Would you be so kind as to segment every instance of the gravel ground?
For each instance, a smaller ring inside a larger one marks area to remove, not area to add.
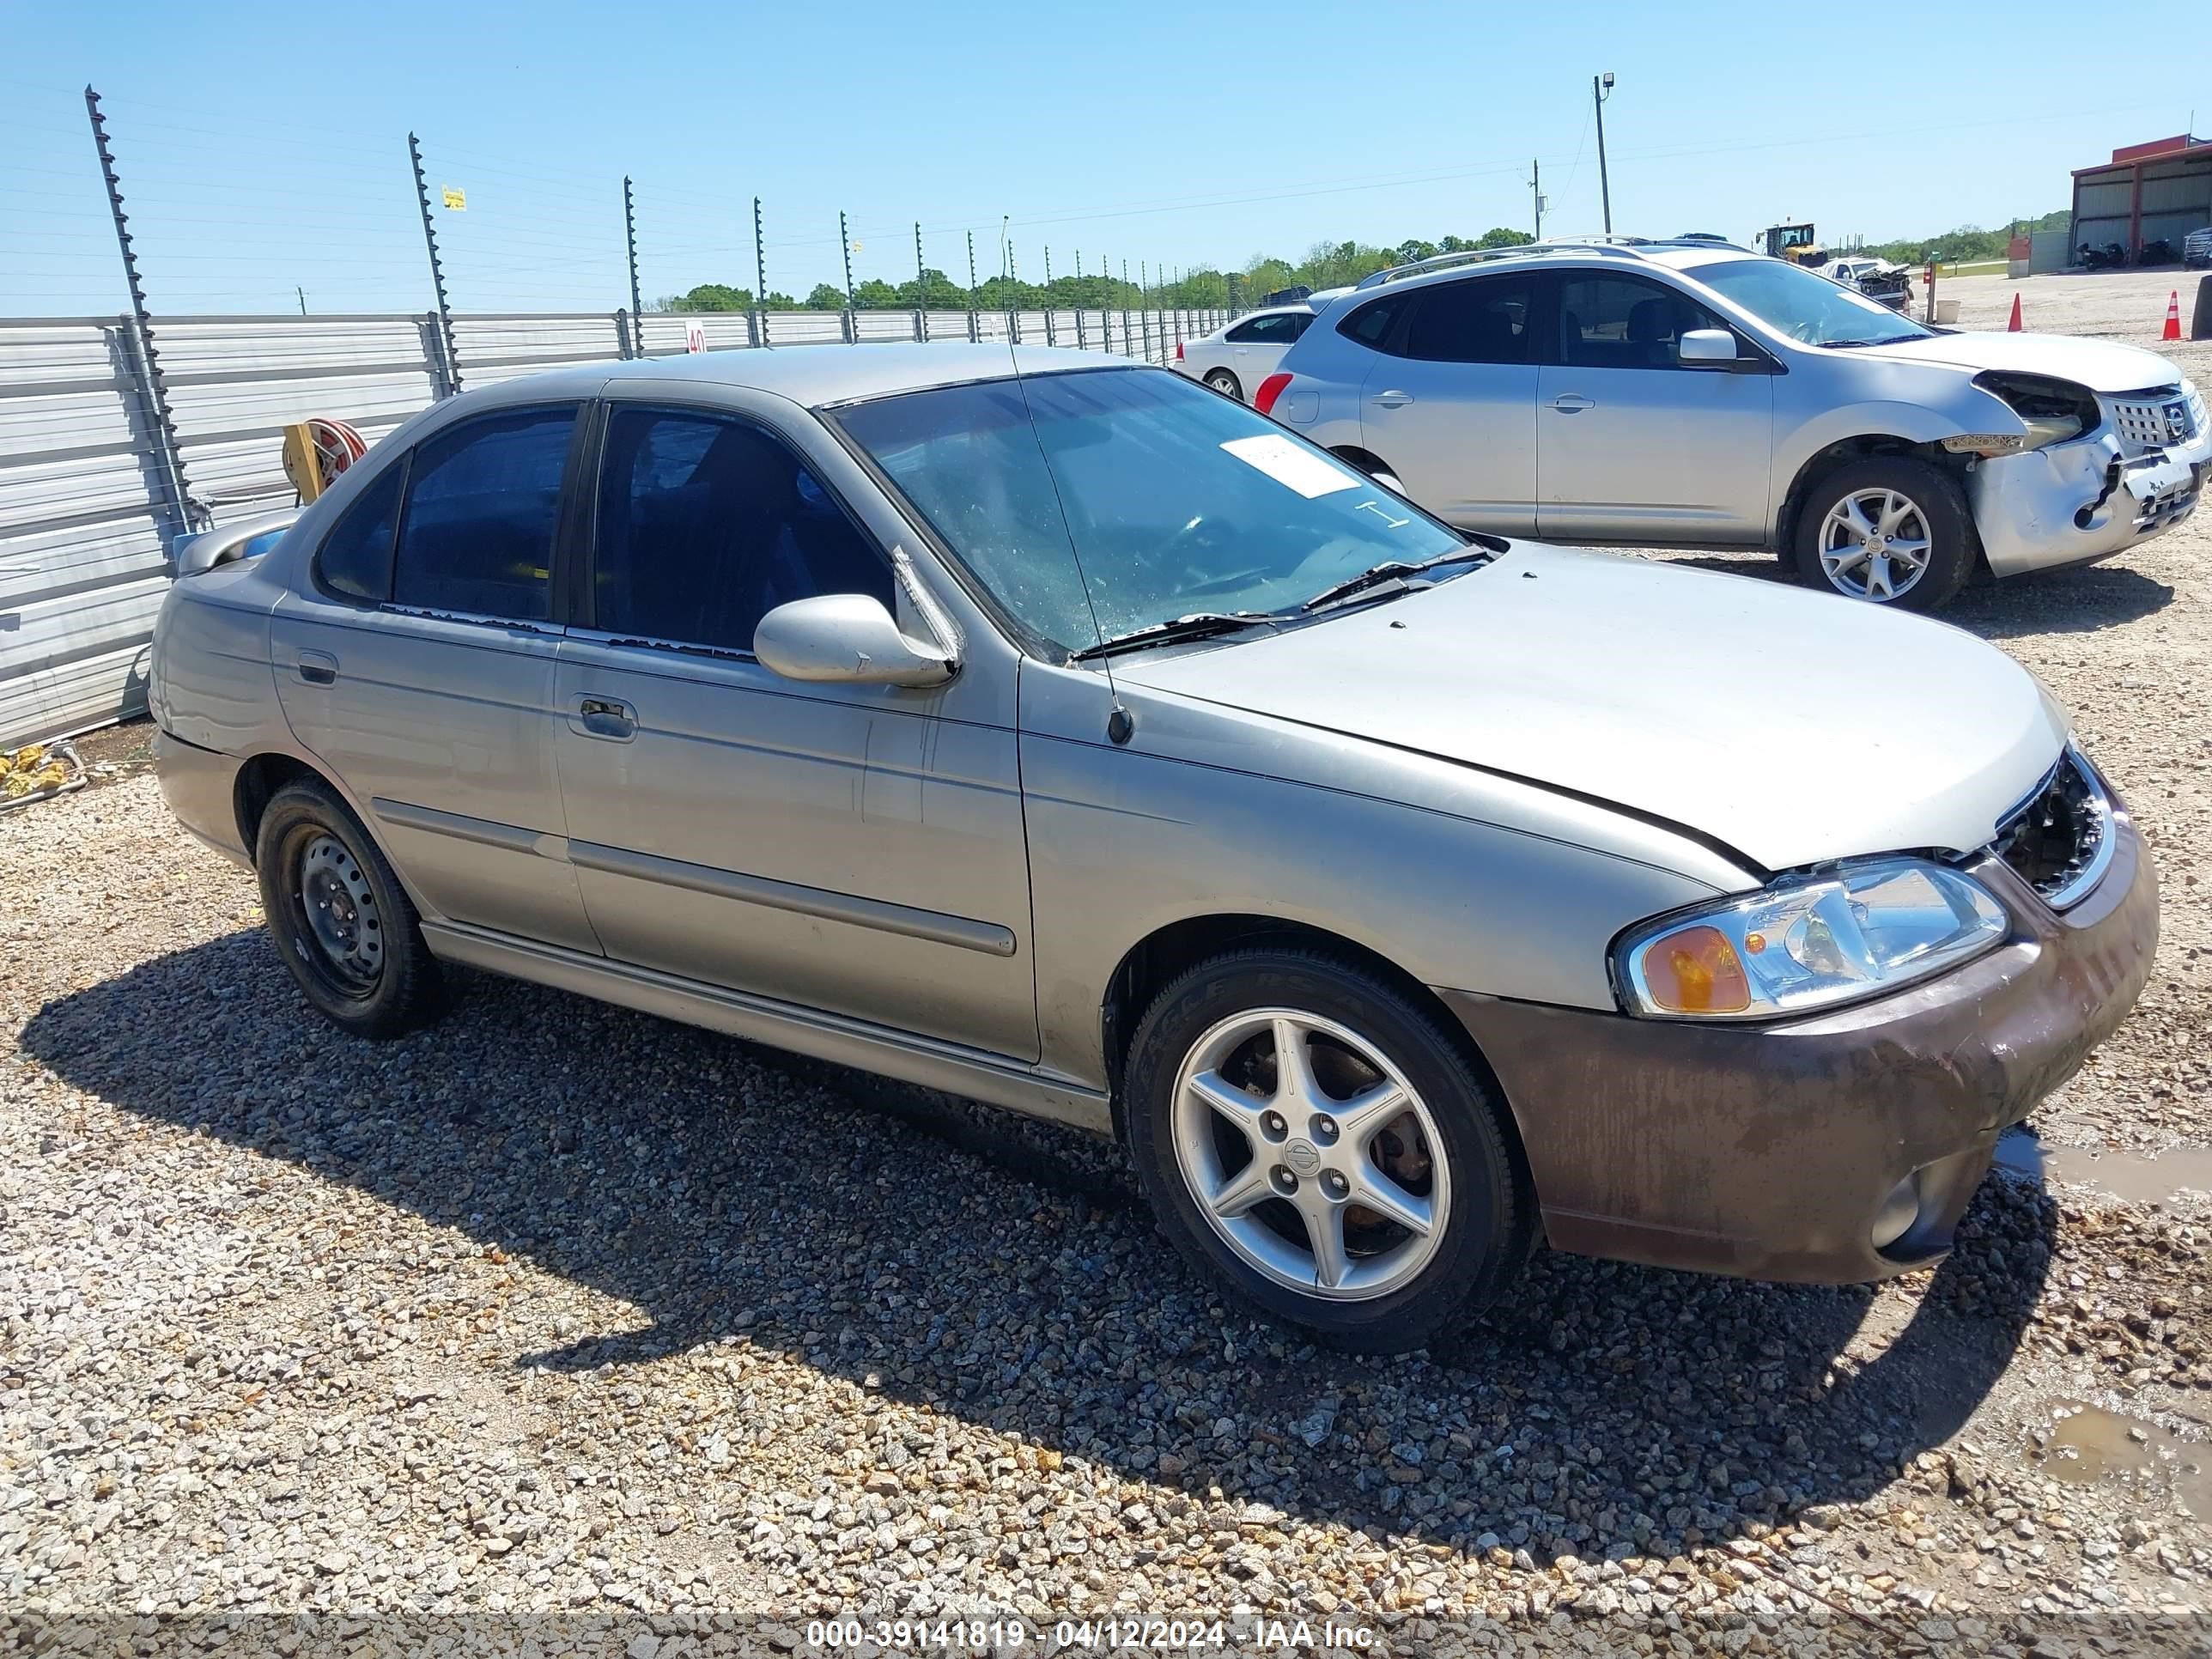
[[[2146,1206],[2086,1184],[1987,1183],[1947,1265],[1877,1289],[1785,1289],[1541,1256],[1508,1301],[1447,1352],[1387,1361],[1326,1355],[1225,1314],[1157,1237],[1115,1152],[1080,1138],[532,987],[465,975],[455,1018],[400,1044],[350,1043],[310,1018],[264,939],[252,881],[179,833],[121,738],[116,773],[0,826],[0,1643],[36,1650],[592,1650],[638,1658],[804,1644],[809,1619],[1020,1615],[1034,1630],[1114,1611],[1218,1618],[1249,1648],[1254,1615],[1357,1626],[1393,1652],[2203,1652],[2212,1632],[2210,1222],[2191,1200]],[[2121,562],[1967,593],[1951,613],[2050,681],[2146,826],[2167,896],[2159,968],[2136,1016],[2035,1121],[2046,1146],[2185,1158],[2209,1089],[2211,526],[2202,519]]]

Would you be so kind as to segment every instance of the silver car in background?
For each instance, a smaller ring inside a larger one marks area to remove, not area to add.
[[[1257,387],[1278,368],[1285,352],[1315,320],[1315,311],[1310,304],[1299,303],[1250,312],[1208,335],[1178,344],[1172,367],[1225,395],[1248,403]]]
[[[2204,397],[2168,360],[2130,346],[2077,337],[1934,331],[1806,269],[1723,244],[1570,242],[1440,258],[1376,275],[1328,308],[1255,397],[1255,406],[1335,453],[1397,482],[1412,498],[1456,526],[1577,542],[1774,550],[1808,584],[1907,610],[1940,606],[1983,564],[1997,577],[2108,558],[2176,524],[2197,506],[2212,443]]]
[[[1347,1348],[1417,1346],[1497,1293],[1540,1236],[1558,1248],[1670,1266],[1811,1281],[1881,1279],[1942,1255],[2004,1128],[2068,1077],[2125,1014],[2148,975],[2158,925],[2155,878],[2127,814],[2039,683],[2002,653],[1957,630],[1756,582],[1458,532],[1262,416],[1166,372],[1085,353],[945,344],[777,349],[567,369],[468,392],[418,415],[368,452],[269,550],[179,580],[156,623],[149,688],[163,794],[190,831],[256,872],[273,942],[309,1006],[358,1036],[398,1037],[441,1011],[442,963],[490,969],[1075,1124],[1123,1142],[1170,1238],[1243,1303]],[[1876,722],[1805,663],[1838,661],[1912,719]]]

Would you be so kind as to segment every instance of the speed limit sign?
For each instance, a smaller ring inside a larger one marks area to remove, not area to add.
[[[687,321],[687,353],[702,353],[708,349],[703,321],[696,319]]]

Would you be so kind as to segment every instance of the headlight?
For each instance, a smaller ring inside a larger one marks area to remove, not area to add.
[[[1646,1017],[1736,1019],[1769,1018],[1804,1012],[1887,992],[1956,965],[1997,945],[2008,932],[2006,914],[1984,888],[1958,871],[1917,858],[1885,857],[1850,861],[1816,876],[1787,877],[1759,892],[1678,913],[1630,931],[1615,948],[1616,981],[1626,1010]]]
[[[1998,449],[1978,447],[1991,441],[1989,436],[1978,435],[1945,440],[1945,447],[1954,452],[1991,455],[2036,449],[2087,434],[2097,428],[2103,416],[2094,394],[2082,386],[2053,378],[2011,371],[1990,370],[1976,376],[1972,385],[2000,398],[2022,420],[2027,433]]]

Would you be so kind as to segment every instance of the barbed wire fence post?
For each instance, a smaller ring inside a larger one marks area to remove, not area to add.
[[[977,294],[976,271],[972,228],[967,233],[967,251],[969,276],[970,279],[967,292],[969,337],[971,343],[980,343],[979,317],[976,302]]]
[[[453,327],[417,136],[410,131],[408,135],[409,154],[434,286],[436,306],[434,330],[441,385],[434,394],[440,398],[457,394],[462,388]]]
[[[126,337],[126,356],[146,414],[166,501],[168,534],[163,538],[166,546],[198,528],[195,508],[189,494],[173,413],[154,337],[149,312],[99,94],[88,83],[83,94],[125,278],[131,311]]]
[[[1130,311],[1128,304],[1129,283],[1127,259],[1121,261],[1121,289],[1120,293],[1122,331],[1122,356],[1132,356]]]
[[[1044,312],[1046,343],[1048,347],[1056,343],[1054,315],[1055,296],[1054,293],[1050,251],[1048,244],[1043,248],[1043,262],[1045,276],[1044,291]]]
[[[623,177],[623,205],[631,307],[630,355],[641,359],[645,355],[641,300],[639,276],[632,182],[629,175]]]
[[[1020,333],[1018,280],[1013,243],[1009,240],[1006,245],[1007,312],[1010,339],[1016,344],[1020,343]]]
[[[764,246],[761,198],[753,198],[753,223],[756,252],[757,283],[752,316],[752,343],[757,347],[765,347],[769,343],[767,317],[768,292],[765,277]]]
[[[1085,315],[1085,298],[1083,285],[1082,256],[1079,249],[1075,252],[1076,300],[1075,312],[1077,333],[1077,349],[1087,349]]]
[[[1148,263],[1140,259],[1139,278],[1139,314],[1142,334],[1142,360],[1150,363],[1152,355],[1152,339],[1151,290]]]
[[[927,343],[928,340],[928,304],[929,295],[923,249],[921,223],[918,220],[914,225],[917,273],[915,317],[915,337],[918,343]]]

